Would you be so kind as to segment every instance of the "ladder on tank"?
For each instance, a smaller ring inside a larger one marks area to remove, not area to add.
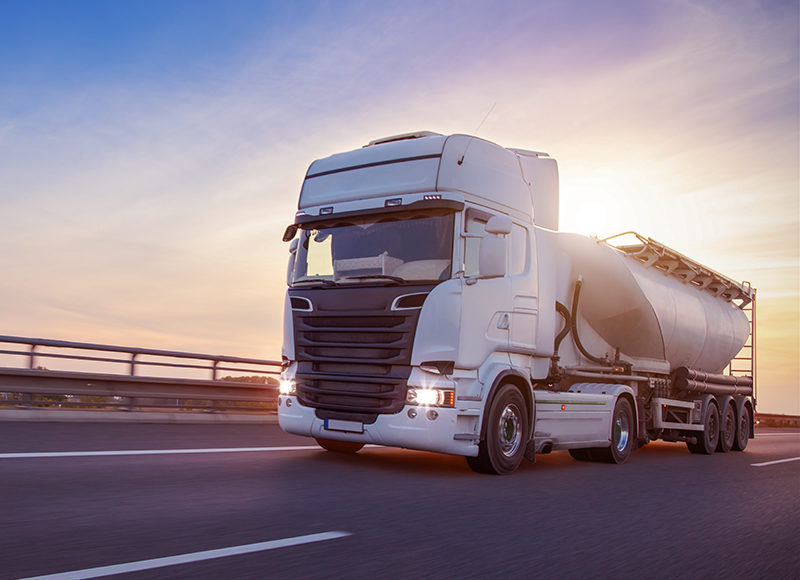
[[[741,309],[747,316],[749,324],[749,335],[745,344],[739,352],[730,362],[724,373],[733,376],[748,376],[752,378],[753,382],[753,397],[755,400],[757,393],[756,368],[756,292],[753,288],[751,302]]]

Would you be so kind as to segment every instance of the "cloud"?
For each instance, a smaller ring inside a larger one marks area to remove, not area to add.
[[[170,43],[170,26],[181,28],[181,19],[165,20],[153,37],[140,31],[131,38],[155,38],[151,47],[134,60],[109,54],[105,66],[75,73],[75,81],[8,75],[0,101],[0,267],[4,273],[0,300],[6,333],[273,357],[279,349],[286,252],[279,235],[292,217],[305,170],[313,159],[361,146],[372,138],[419,129],[472,133],[496,102],[479,135],[507,146],[549,151],[559,160],[562,180],[562,224],[602,236],[634,228],[726,273],[754,281],[766,306],[789,321],[798,312],[799,223],[797,6],[783,3],[627,2],[619,3],[547,2],[453,3],[419,2],[393,6],[362,3],[255,9],[248,24],[220,15],[229,33],[199,50],[197,62],[189,64],[186,49]],[[782,366],[786,351],[774,347],[792,332],[778,314],[764,317],[767,367]],[[605,221],[577,218],[589,203],[604,210]]]

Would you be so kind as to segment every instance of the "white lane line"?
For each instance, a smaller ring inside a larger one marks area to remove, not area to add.
[[[795,432],[793,433],[790,432],[786,433],[757,433],[755,438],[774,436],[791,436],[800,437],[800,432]]]
[[[284,451],[313,450],[322,450],[319,446],[313,445],[311,446],[260,447],[222,448],[178,449],[136,450],[85,451],[55,452],[34,452],[0,453],[0,459],[35,458],[80,457],[110,456],[150,455],[183,454],[224,453],[259,452]]]
[[[790,462],[796,461],[800,461],[800,457],[792,457],[794,458],[789,458],[771,461],[759,463],[751,464],[751,466],[761,467]]]
[[[159,558],[130,562],[121,564],[97,567],[25,578],[20,580],[56,579],[61,580],[75,580],[100,577],[164,567],[269,550],[335,539],[352,535],[350,532],[337,531],[326,532],[262,542]]]

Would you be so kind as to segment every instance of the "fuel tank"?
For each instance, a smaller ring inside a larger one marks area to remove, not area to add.
[[[667,362],[670,372],[682,366],[711,373],[720,373],[741,349],[749,335],[749,321],[742,309],[730,299],[733,292],[741,292],[741,286],[674,252],[684,267],[719,276],[717,285],[709,285],[708,281],[698,281],[697,275],[680,275],[665,259],[658,263],[641,256],[646,249],[626,252],[600,241],[575,234],[557,233],[558,246],[567,267],[561,270],[564,277],[559,290],[559,301],[572,309],[573,288],[579,277],[583,279],[580,293],[578,324],[580,339],[588,352],[596,356],[613,356],[615,349],[619,348],[622,358],[634,362],[638,359]],[[720,284],[733,285],[733,290],[722,292]]]

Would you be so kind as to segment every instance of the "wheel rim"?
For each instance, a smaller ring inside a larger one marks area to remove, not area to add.
[[[711,412],[709,412],[708,427],[708,431],[709,441],[713,443],[716,442],[718,433],[719,433],[717,426],[717,417]]]
[[[498,432],[501,452],[504,456],[509,457],[513,456],[520,447],[522,439],[522,431],[519,418],[520,416],[519,410],[515,404],[509,404],[504,408],[499,420],[498,427]]]
[[[724,423],[725,427],[725,435],[724,439],[727,444],[733,442],[735,435],[735,417],[733,411],[727,410]]]
[[[615,417],[614,428],[614,435],[615,447],[617,451],[622,452],[627,446],[629,437],[630,429],[627,416],[623,413]]]

